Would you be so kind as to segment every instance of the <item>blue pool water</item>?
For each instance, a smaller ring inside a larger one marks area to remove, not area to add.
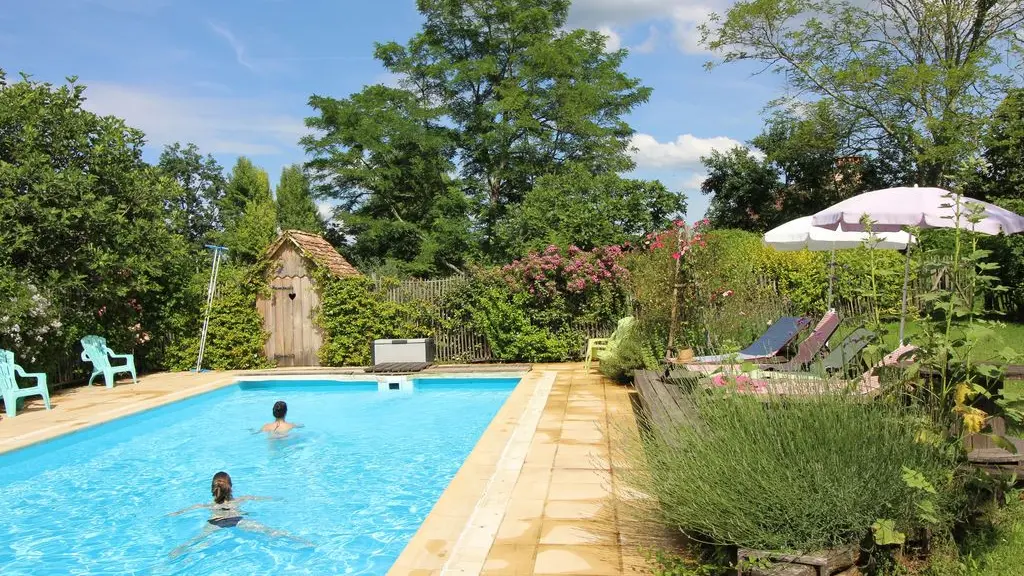
[[[517,378],[416,380],[414,393],[378,392],[375,383],[301,382],[245,383],[0,456],[0,573],[5,576],[63,574],[158,574],[221,575],[294,574],[385,574],[418,528],[518,380]],[[235,528],[218,530],[186,553],[172,558],[170,552],[201,533],[208,517],[205,509],[170,518],[167,513],[210,500],[211,476],[220,469],[231,473],[236,494],[272,497],[271,501],[242,503],[248,518],[312,543],[308,547]],[[271,405],[281,398],[289,403],[289,420],[306,424],[286,440],[272,440],[251,430],[271,420]]]

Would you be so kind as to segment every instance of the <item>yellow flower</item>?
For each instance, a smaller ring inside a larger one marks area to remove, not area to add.
[[[962,414],[963,422],[965,431],[969,433],[979,433],[985,424],[988,415],[982,410],[972,407],[960,405],[954,410]]]
[[[954,393],[954,397],[956,405],[963,405],[966,401],[971,391],[971,389],[969,385],[965,383],[961,383],[956,386]]]

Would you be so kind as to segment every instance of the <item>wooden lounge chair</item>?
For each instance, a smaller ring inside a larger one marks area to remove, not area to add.
[[[763,370],[759,369],[746,372],[732,372],[724,370],[710,375],[699,371],[675,371],[670,374],[670,378],[689,382],[691,386],[723,386],[730,381],[736,381],[742,384],[740,392],[763,394],[797,395],[818,393],[823,385],[834,386],[849,389],[857,394],[872,395],[877,394],[881,389],[881,381],[876,369],[896,367],[913,358],[918,348],[912,345],[902,345],[858,377],[848,380],[832,378],[811,372],[792,372]]]
[[[18,405],[23,398],[37,395],[42,397],[47,411],[51,408],[49,395],[46,380],[46,374],[40,373],[26,373],[22,367],[16,364],[13,352],[6,350],[0,349],[0,388],[8,417],[15,417]],[[35,378],[36,386],[21,388],[17,382],[17,377],[26,378]]]

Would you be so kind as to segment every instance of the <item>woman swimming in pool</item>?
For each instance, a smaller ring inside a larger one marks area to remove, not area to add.
[[[218,529],[235,527],[252,532],[260,533],[273,537],[284,537],[305,544],[310,544],[305,541],[294,537],[285,532],[269,528],[257,522],[243,518],[247,515],[237,505],[244,501],[267,501],[271,498],[252,496],[233,497],[233,486],[230,476],[222,470],[214,475],[211,485],[211,491],[213,498],[213,504],[197,504],[170,514],[168,516],[177,516],[196,509],[207,508],[211,510],[211,515],[202,533],[194,539],[172,551],[171,556],[177,556]]]

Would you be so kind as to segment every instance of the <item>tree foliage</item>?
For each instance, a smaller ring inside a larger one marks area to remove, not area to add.
[[[497,236],[513,255],[524,255],[530,251],[540,251],[550,245],[565,246],[573,245],[587,250],[603,246],[639,242],[647,234],[665,228],[673,216],[685,211],[684,197],[669,191],[659,182],[623,178],[614,173],[593,174],[584,166],[572,165],[564,173],[541,176],[519,205],[513,207],[497,228]]]
[[[345,252],[357,265],[369,269],[393,262],[406,274],[422,276],[452,271],[462,266],[470,246],[469,204],[453,180],[455,149],[449,129],[442,126],[437,110],[421,102],[411,92],[382,86],[371,86],[347,99],[340,100],[314,96],[309,103],[321,114],[308,122],[321,133],[305,138],[303,143],[314,158],[308,165],[320,176],[320,193],[339,199],[338,216],[342,223],[342,232],[355,238]]]
[[[227,183],[225,193],[221,199],[218,206],[222,224],[225,230],[229,230],[236,225],[245,213],[247,205],[252,201],[259,203],[273,201],[268,174],[262,169],[253,164],[251,160],[243,156],[238,158],[232,170]]]
[[[308,123],[322,133],[304,141],[325,194],[339,197],[358,239],[353,252],[365,258],[423,260],[423,251],[446,255],[436,270],[460,266],[468,250],[462,248],[460,259],[453,256],[464,245],[477,248],[483,257],[500,261],[510,252],[497,233],[499,219],[525,199],[540,177],[567,173],[575,165],[595,175],[628,171],[633,165],[627,150],[632,130],[622,117],[647,100],[651,91],[620,70],[626,51],[605,52],[605,37],[597,32],[565,29],[568,0],[418,0],[417,7],[425,19],[423,29],[404,45],[392,42],[377,45],[375,55],[388,71],[401,78],[402,88],[371,86],[344,100],[315,96],[310,100],[317,113]],[[407,254],[388,253],[380,242],[358,246],[365,236],[378,237],[396,233]],[[471,213],[472,221],[459,215],[458,209]],[[467,233],[472,222],[473,239]]]
[[[200,248],[220,226],[216,207],[223,200],[226,184],[222,168],[211,155],[203,157],[194,143],[183,147],[179,142],[165,147],[156,166],[165,175],[177,182],[179,191],[175,196],[167,201],[165,208],[170,214],[173,224],[173,231],[181,235],[191,244]]]
[[[232,171],[225,194],[221,202],[220,212],[225,223],[222,241],[229,251],[228,255],[235,262],[249,265],[254,264],[277,235],[277,210],[270,191],[269,178],[266,171],[256,166],[248,158],[240,157]]]
[[[792,105],[771,115],[763,131],[750,141],[750,148],[739,148],[723,152],[717,151],[702,159],[709,175],[702,184],[702,192],[712,195],[708,215],[716,226],[764,231],[792,219],[810,214],[863,191],[904,184],[913,169],[890,141],[884,139],[878,144],[886,147],[883,155],[864,149],[856,137],[857,123],[844,114],[841,108],[828,99],[809,104]]]
[[[1010,91],[997,108],[983,138],[984,150],[982,155],[986,165],[981,171],[974,191],[978,196],[995,200],[1024,200],[1024,89],[1017,88]]]
[[[116,118],[99,116],[82,108],[84,87],[71,78],[67,85],[55,86],[25,78],[13,83],[0,83],[0,222],[0,277],[8,276],[38,292],[39,297],[48,300],[53,317],[59,318],[60,330],[45,336],[53,348],[66,354],[80,337],[93,332],[105,335],[113,347],[130,348],[139,344],[145,331],[159,327],[166,312],[163,305],[177,286],[188,263],[185,241],[169,229],[164,206],[182,196],[178,185],[142,161],[143,134]]]
[[[280,181],[275,191],[278,223],[283,230],[293,229],[301,230],[316,234],[322,234],[324,230],[324,223],[311,193],[309,180],[299,164],[283,168]]]
[[[862,148],[879,152],[894,144],[915,162],[914,181],[922,185],[945,185],[956,165],[976,150],[983,118],[1008,87],[1010,79],[999,71],[1019,65],[1018,27],[1024,20],[1024,6],[1017,0],[951,0],[937,3],[926,0],[876,0],[867,4],[850,0],[743,0],[733,5],[723,16],[715,16],[702,28],[704,44],[721,53],[724,63],[748,60],[764,64],[766,69],[783,74],[795,95],[832,100],[858,127],[852,132]]]

